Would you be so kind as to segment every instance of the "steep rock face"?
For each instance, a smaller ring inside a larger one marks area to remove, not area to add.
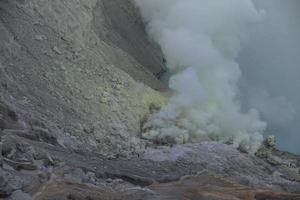
[[[147,36],[142,18],[137,10],[132,3],[132,0],[116,0],[112,1],[108,0],[99,1],[94,10],[94,19],[93,24],[95,33],[102,39],[108,43],[121,49],[129,54],[137,60],[143,66],[124,66],[121,62],[118,66],[133,76],[135,80],[145,81],[151,86],[158,89],[164,89],[159,83],[153,83],[152,76],[145,70],[140,74],[142,67],[146,67],[147,69],[158,77],[166,70],[160,48],[151,42]],[[97,19],[105,19],[105,23],[101,25]]]
[[[130,150],[138,150],[143,148],[143,143],[138,140],[138,135],[142,118],[151,103],[163,103],[163,98],[154,89],[160,90],[164,88],[155,75],[159,74],[164,70],[161,53],[158,47],[147,39],[142,23],[136,10],[129,0],[121,1],[95,0],[86,1],[82,0],[71,1],[67,0],[55,0],[51,1],[43,0],[0,0],[0,78],[1,82],[0,91],[1,99],[20,113],[29,126],[41,126],[48,129],[53,129],[61,144],[67,146],[75,148],[86,148],[104,153],[117,153]]]

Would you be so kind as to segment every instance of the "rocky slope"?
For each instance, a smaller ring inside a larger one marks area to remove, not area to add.
[[[140,138],[141,123],[152,107],[159,107],[165,103],[166,99],[162,93],[167,88],[157,79],[165,70],[163,57],[159,47],[147,38],[139,13],[130,0],[0,0],[0,140],[0,198],[49,200],[60,199],[101,199],[105,200],[166,199],[300,199],[300,157],[274,149],[271,145],[263,147],[255,156],[244,154],[227,145],[211,142],[163,147],[147,148],[150,144]]]
[[[137,11],[129,1],[101,1],[93,0],[89,1],[79,0],[74,2],[57,0],[53,1],[30,0],[22,1],[12,0],[0,2],[0,57],[1,100],[10,104],[21,113],[31,126],[35,126],[36,121],[54,130],[63,145],[75,145],[91,149],[95,149],[104,153],[111,152],[115,153],[132,150],[140,150],[143,145],[136,136],[138,135],[142,118],[151,103],[161,103],[162,99],[158,93],[153,90],[161,90],[165,87],[158,81],[157,76],[164,71],[163,60],[160,50],[157,46],[147,39],[142,22]],[[75,136],[78,145],[71,141]]]

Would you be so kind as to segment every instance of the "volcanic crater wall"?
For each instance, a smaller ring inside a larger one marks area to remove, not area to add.
[[[127,151],[143,149],[144,143],[139,140],[140,123],[150,104],[163,104],[164,99],[157,90],[164,90],[165,86],[156,78],[165,70],[163,62],[163,57],[159,47],[147,38],[139,13],[130,0],[117,0],[113,1],[105,0],[70,0],[0,0],[0,93],[1,101],[13,108],[28,127],[40,126],[49,130],[58,140],[61,145],[74,148],[84,148],[104,153],[117,153]]]

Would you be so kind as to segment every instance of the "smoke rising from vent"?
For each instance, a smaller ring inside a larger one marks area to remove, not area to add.
[[[299,137],[300,135],[300,108],[299,104],[300,100],[300,22],[300,0],[254,0],[255,5],[260,9],[264,9],[266,14],[262,22],[258,23],[249,40],[240,53],[238,60],[241,66],[241,69],[244,75],[240,82],[243,107],[246,109],[254,107],[259,111],[263,120],[267,121],[268,125],[267,133],[276,134],[279,149],[291,151],[295,153],[300,153]]]
[[[167,66],[171,75],[169,85],[175,92],[168,105],[152,115],[144,126],[144,137],[153,140],[173,140],[178,143],[210,139],[218,140],[224,142],[230,142],[236,147],[240,147],[249,152],[255,152],[263,140],[262,134],[267,124],[260,120],[258,113],[255,109],[250,109],[242,113],[240,104],[237,98],[239,92],[237,84],[241,77],[241,71],[236,59],[243,43],[247,42],[247,35],[251,31],[251,27],[263,18],[264,13],[257,11],[251,0],[229,0],[225,1],[211,0],[135,0],[136,4],[140,9],[146,23],[148,32],[153,39],[160,44],[167,61]]]

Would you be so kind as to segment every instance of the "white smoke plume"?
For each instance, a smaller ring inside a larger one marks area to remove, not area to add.
[[[240,82],[242,108],[246,110],[253,107],[257,109],[261,115],[262,119],[268,123],[267,134],[275,134],[278,142],[277,147],[283,150],[300,154],[300,122],[300,92],[300,22],[300,0],[254,0],[255,6],[260,9],[264,9],[266,13],[263,20],[255,26],[255,31],[252,31],[249,41],[243,48],[239,55],[238,60],[241,66],[243,77]]]
[[[149,35],[161,46],[167,62],[167,66],[171,74],[169,85],[175,92],[168,105],[163,108],[158,112],[152,115],[144,126],[144,137],[148,139],[161,140],[171,138],[178,143],[190,142],[209,139],[232,143],[236,147],[240,147],[249,152],[255,152],[263,140],[262,133],[266,129],[266,124],[260,120],[257,111],[253,109],[242,113],[237,97],[239,93],[237,84],[242,75],[236,60],[242,44],[247,40],[247,36],[254,24],[262,18],[263,13],[257,11],[251,0],[135,0],[136,4],[140,9],[146,23]]]

